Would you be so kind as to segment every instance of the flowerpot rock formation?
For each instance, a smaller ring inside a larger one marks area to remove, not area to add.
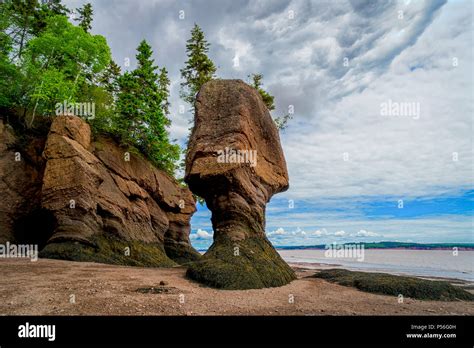
[[[229,289],[244,289],[282,286],[296,278],[293,270],[283,261],[266,237],[265,232],[265,206],[274,194],[287,190],[289,186],[286,164],[277,129],[267,108],[256,90],[240,80],[213,80],[203,85],[196,99],[194,126],[188,145],[186,164],[185,181],[192,192],[205,199],[207,206],[212,211],[212,224],[214,232],[214,240],[212,246],[200,260],[191,264],[187,272],[188,277],[213,287]]]

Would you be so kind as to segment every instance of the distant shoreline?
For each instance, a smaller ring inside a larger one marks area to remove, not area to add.
[[[394,242],[354,242],[338,243],[338,245],[363,245],[365,250],[438,250],[452,250],[456,247],[458,251],[474,251],[474,243],[416,243]],[[334,243],[327,243],[329,244],[312,245],[304,246],[306,245],[290,246],[274,246],[275,249],[280,250],[323,250],[327,249],[326,246]],[[210,246],[207,248],[196,248],[201,253],[205,253]]]
[[[368,248],[366,249],[375,250],[452,250],[452,248],[448,247],[440,247],[436,248],[426,247],[425,248],[421,247],[395,247],[385,248],[381,247],[379,248],[371,247],[373,248]],[[280,250],[323,250],[326,248],[324,247],[304,247],[299,246],[295,247],[275,247],[275,249]],[[458,247],[459,252],[460,251],[474,251],[474,247]]]
[[[380,242],[355,242],[337,243],[335,244],[352,246],[353,245],[362,246],[366,249],[383,250],[453,250],[453,248],[457,248],[457,250],[466,250],[470,251],[474,250],[474,243],[418,243],[400,242],[382,241]],[[326,246],[333,243],[303,246],[275,246],[276,249],[283,250],[323,250],[328,248]]]

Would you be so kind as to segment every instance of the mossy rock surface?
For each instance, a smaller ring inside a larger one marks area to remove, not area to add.
[[[222,289],[252,289],[283,286],[296,279],[295,273],[291,268],[280,256],[272,246],[268,240],[260,238],[250,238],[237,242],[233,242],[228,239],[223,238],[216,240],[200,261],[190,264],[186,274],[189,278],[209,286]]]
[[[89,244],[76,241],[60,241],[48,244],[38,255],[42,258],[47,258],[87,262],[95,262],[119,265],[150,267],[172,267],[178,265],[167,256],[162,245],[153,243],[148,243],[137,241],[129,241],[121,240],[111,236],[96,236],[91,239]],[[130,248],[130,255],[126,255],[126,247]]]
[[[172,260],[177,263],[181,265],[185,265],[191,262],[198,261],[202,255],[193,248],[187,245],[176,243],[165,243],[165,251],[167,256]]]
[[[316,278],[320,278],[346,286],[354,287],[362,291],[380,294],[397,296],[402,295],[405,297],[424,300],[431,300],[452,301],[457,300],[474,301],[474,295],[445,281],[435,281],[416,278],[414,277],[400,276],[382,273],[376,273],[349,271],[342,269],[331,269],[320,271],[313,276]]]

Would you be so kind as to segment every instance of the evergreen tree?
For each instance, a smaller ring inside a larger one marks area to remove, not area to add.
[[[80,23],[78,24],[85,32],[89,32],[92,28],[91,24],[93,19],[93,9],[91,4],[87,2],[82,8],[78,8],[75,10],[79,13],[79,18],[74,19]]]
[[[288,124],[289,121],[293,118],[290,114],[286,114],[286,115],[279,117],[277,117],[273,119],[276,125],[279,130],[283,130],[287,128]]]
[[[61,0],[50,0],[46,2],[37,0],[17,0],[5,2],[2,6],[2,11],[8,12],[10,16],[10,23],[8,31],[13,43],[13,57],[16,59],[21,59],[27,43],[30,39],[39,35],[45,30],[48,18],[57,15],[65,16],[69,11],[61,2]]]
[[[170,93],[169,90],[170,81],[168,75],[167,69],[164,67],[160,69],[160,70],[158,78],[158,86],[163,98],[162,105],[162,109],[165,115],[169,115],[170,113],[169,109],[170,105],[169,98]]]
[[[259,93],[264,103],[267,107],[269,111],[273,111],[275,109],[274,100],[274,96],[271,95],[262,88],[263,82],[262,84],[263,74],[252,74],[248,76],[250,80],[250,85],[256,89]],[[289,113],[285,115],[280,117],[273,118],[276,125],[279,130],[284,130],[287,126],[289,121],[293,118]]]
[[[38,36],[42,31],[46,29],[47,21],[48,18],[57,15],[63,16],[67,16],[70,12],[68,8],[61,3],[61,0],[50,0],[46,1],[42,0],[38,0],[39,4],[34,14],[35,19],[33,25],[33,32],[35,36]]]
[[[62,4],[62,0],[46,0],[48,1],[41,0],[42,4],[44,4],[49,12],[50,15],[59,15],[66,16],[70,11],[66,6]]]
[[[134,71],[123,74],[119,79],[120,92],[118,96],[117,105],[120,115],[118,125],[122,140],[126,143],[135,147],[144,154],[158,167],[171,172],[175,169],[175,162],[179,157],[179,147],[170,143],[166,127],[170,125],[170,121],[166,116],[162,106],[166,96],[160,88],[159,82],[158,67],[154,65],[154,61],[151,57],[153,53],[150,45],[144,39],[137,48],[137,67]]]
[[[10,24],[10,18],[11,14],[8,11],[6,4],[0,2],[0,60],[7,61],[12,47],[12,41],[10,37],[6,32]]]
[[[187,42],[186,49],[188,58],[183,69],[181,69],[181,75],[184,80],[181,84],[181,89],[180,96],[187,102],[193,105],[197,94],[202,85],[213,78],[216,71],[215,65],[207,55],[210,44],[205,39],[202,29],[196,24],[195,24],[191,32],[191,38]]]
[[[12,39],[6,32],[11,24],[11,12],[6,3],[0,3],[0,108],[9,108],[14,104],[16,99],[15,92],[17,91],[19,76],[15,65],[10,60],[10,56],[12,49]]]
[[[158,75],[157,73],[158,67],[154,65],[154,61],[151,57],[153,53],[150,45],[144,39],[137,48],[138,53],[136,56],[138,67],[134,70],[133,74],[136,79],[138,84],[142,86],[140,95],[138,95],[140,102],[137,112],[140,119],[150,127],[145,130],[146,137],[156,137],[160,140],[164,140],[166,133],[165,126],[169,125],[170,121],[166,118],[161,107],[163,96],[158,85]]]
[[[111,60],[108,66],[103,72],[99,79],[99,83],[110,93],[115,97],[119,91],[119,87],[118,80],[121,75],[121,69],[119,65],[115,61]]]
[[[271,95],[262,88],[262,83],[263,75],[261,74],[253,74],[249,76],[251,79],[251,86],[255,88],[259,93],[261,96],[263,101],[269,110],[271,111],[275,109],[274,100],[274,96]]]
[[[33,27],[34,29],[35,16],[38,4],[37,0],[27,0],[23,1],[13,1],[4,5],[9,12],[10,18],[10,27],[8,28],[10,32],[10,36],[12,40],[14,52],[14,58],[21,59],[27,42],[34,32]]]

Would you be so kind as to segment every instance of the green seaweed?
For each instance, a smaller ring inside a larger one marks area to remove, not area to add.
[[[242,241],[234,242],[224,237],[214,241],[213,245],[200,260],[189,265],[186,275],[191,279],[212,287],[223,289],[255,289],[269,287],[277,287],[287,284],[296,278],[295,274],[291,268],[286,264],[267,239],[254,237],[246,239]]]
[[[126,241],[110,236],[95,236],[87,243],[78,241],[64,240],[50,243],[39,253],[39,257],[66,260],[88,262],[96,262],[109,264],[135,266],[150,267],[172,267],[178,265],[167,256],[162,245],[155,243],[147,243],[139,241]],[[126,249],[130,251],[129,256],[126,252]]]
[[[445,281],[437,281],[421,279],[413,277],[400,276],[382,273],[374,273],[350,271],[342,269],[321,270],[312,277],[328,280],[344,286],[354,287],[362,291],[380,294],[397,296],[401,295],[405,297],[423,300],[433,300],[450,301],[459,300],[474,301],[474,295]]]
[[[169,243],[165,242],[164,248],[167,256],[172,260],[177,263],[181,265],[185,265],[191,262],[197,261],[201,258],[201,254],[195,250],[195,249],[188,245],[176,243]]]

